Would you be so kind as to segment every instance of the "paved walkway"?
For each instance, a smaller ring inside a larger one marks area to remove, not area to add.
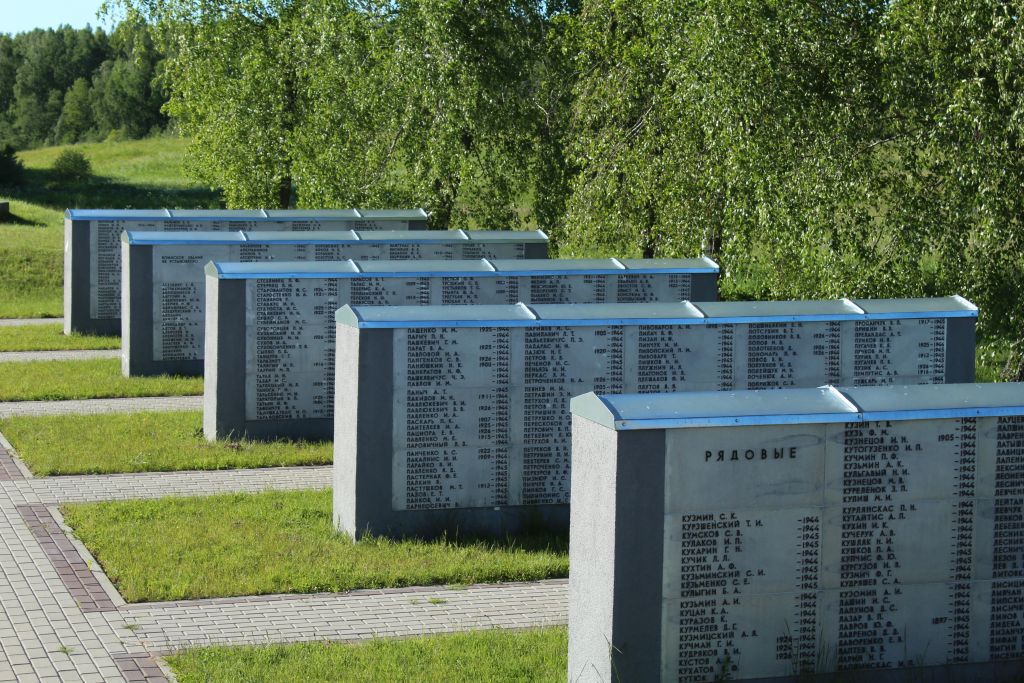
[[[152,499],[170,496],[196,496],[274,490],[325,489],[332,485],[332,468],[327,466],[253,469],[79,476],[41,477],[3,483],[6,495],[17,504],[39,503],[53,505],[68,502],[92,502],[108,500]]]
[[[63,325],[64,318],[38,318],[20,319],[0,318],[0,327],[34,325],[39,325],[58,324]]]
[[[382,637],[397,637],[493,628],[520,628],[567,624],[567,579],[556,580],[461,587],[423,587],[302,596],[288,595],[126,606],[115,612],[97,612],[87,615],[88,621],[100,629],[104,624],[114,628],[126,622],[134,625],[134,633],[152,654],[165,654],[180,648],[214,645],[320,641],[351,641]]]
[[[563,580],[472,586],[463,588],[437,587],[355,591],[339,594],[285,595],[126,605],[83,546],[67,534],[55,505],[64,502],[289,489],[323,488],[330,485],[331,467],[306,467],[224,471],[34,478],[4,449],[5,441],[0,437],[0,471],[0,681],[164,681],[166,673],[154,656],[185,647],[215,644],[255,644],[325,640],[342,641],[500,627],[514,628],[561,624],[567,622],[567,582]]]
[[[120,350],[71,350],[49,351],[5,352],[0,352],[0,363],[7,362],[54,361],[105,359],[120,357]]]
[[[55,401],[29,401],[0,403],[0,419],[15,416],[31,416],[46,415],[123,413],[157,411],[185,411],[202,409],[202,396],[122,398]]]

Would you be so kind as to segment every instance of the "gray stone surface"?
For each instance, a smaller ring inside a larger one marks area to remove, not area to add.
[[[1024,665],[1024,524],[1020,484],[1024,472],[1024,385],[968,385],[784,390],[780,391],[580,397],[574,400],[571,543],[569,679],[582,681],[633,680],[804,680],[797,675],[843,672],[844,680],[875,681],[879,669],[903,669],[885,680],[1015,680]]]
[[[948,359],[974,358],[973,323],[972,310],[962,301],[930,299],[900,303],[903,313],[894,313],[889,301],[728,303],[498,307],[356,307],[339,311],[335,417],[335,523],[350,534],[434,534],[457,528],[464,532],[507,533],[535,523],[563,527],[568,521],[571,434],[568,399],[585,391],[618,392],[698,391],[821,385],[832,381],[861,385],[972,382],[973,364]],[[855,317],[845,309],[852,304],[863,308]]]
[[[15,416],[120,413],[159,411],[181,411],[202,409],[202,396],[185,396],[183,397],[156,397],[47,401],[0,402],[0,419]]]
[[[713,298],[718,266],[703,258],[641,262],[597,259],[593,260],[500,260],[471,262],[399,261],[269,264],[210,264],[207,269],[206,378],[206,437],[212,439],[239,432],[254,438],[304,437],[328,439],[332,431],[335,371],[334,312],[340,305],[443,304],[456,306],[478,303],[551,303],[674,301],[697,292]],[[341,359],[337,365],[348,369],[350,361]]]
[[[44,351],[0,352],[0,363],[9,362],[56,361],[103,359],[116,358],[120,356],[120,351],[116,350],[76,350]]]
[[[122,367],[125,377],[167,374],[202,376],[205,320],[204,267],[209,261],[250,262],[408,260],[413,259],[454,260],[487,258],[506,259],[547,258],[547,238],[541,231],[417,231],[325,232],[309,233],[304,237],[295,233],[221,233],[199,232],[174,234],[125,232],[122,236],[121,312]]]
[[[120,238],[125,230],[182,232],[189,231],[292,231],[299,232],[333,230],[420,230],[426,228],[427,216],[424,211],[359,211],[355,210],[293,211],[193,211],[171,210],[146,211],[128,210],[68,210],[65,215],[64,307],[65,331],[109,335],[120,334],[121,263]]]
[[[32,325],[40,325],[63,324],[63,318],[30,318],[26,319],[22,318],[10,318],[6,319],[0,318],[0,327]]]

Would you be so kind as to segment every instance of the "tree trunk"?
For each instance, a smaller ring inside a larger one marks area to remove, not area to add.
[[[283,209],[290,209],[292,192],[292,179],[290,173],[281,179],[278,191],[278,208]]]

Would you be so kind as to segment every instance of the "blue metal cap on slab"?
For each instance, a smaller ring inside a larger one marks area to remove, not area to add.
[[[708,391],[679,393],[600,395],[591,392],[571,399],[571,410],[575,414],[616,431],[736,426],[917,420],[924,419],[1024,415],[1024,383],[989,383],[983,384],[928,385],[844,388],[827,386],[812,389],[776,389],[724,392]]]
[[[361,273],[359,266],[352,260],[344,261],[316,262],[281,262],[267,261],[242,263],[217,261],[208,263],[204,271],[209,275],[214,275],[222,279],[276,279],[350,277]],[[280,268],[282,264],[287,268]]]
[[[529,276],[555,275],[620,274],[631,272],[613,259],[601,260],[539,259],[531,260],[503,259],[455,260],[395,260],[361,261],[357,271],[363,274],[385,277],[433,276],[437,277],[456,276],[471,273],[480,275]],[[320,261],[314,265],[301,261],[277,261],[240,264],[236,267],[220,269],[221,273],[236,279],[253,278],[296,278],[345,277],[350,271],[336,262]],[[692,272],[686,266],[671,268],[659,267],[637,272],[686,274]]]
[[[399,219],[422,220],[429,218],[429,214],[424,208],[415,208],[413,209],[356,209],[361,218],[370,219]]]
[[[214,232],[210,231],[196,232],[129,231],[124,231],[121,236],[122,241],[134,246],[163,245],[181,245],[186,244],[197,245],[242,244],[247,242],[246,234],[241,231],[227,232]]]
[[[530,324],[536,326],[600,326],[634,324],[666,325],[705,324],[742,324],[884,319],[893,318],[951,318],[977,315],[973,305],[957,296],[933,300],[901,299],[899,305],[885,306],[885,300],[874,301],[885,312],[869,313],[849,300],[757,302],[690,302],[668,303],[532,304],[530,308],[537,317]],[[444,321],[430,317],[436,314],[448,319],[437,306],[416,307],[417,315],[411,318],[406,315],[408,307],[393,307],[381,306],[374,317],[373,327],[421,327],[440,326]],[[472,310],[482,310],[476,326],[523,325],[518,319],[493,319],[494,307],[469,304],[463,307],[471,314],[458,325],[466,327],[473,326]],[[913,307],[920,302],[924,313]]]
[[[549,240],[547,235],[541,230],[527,231],[505,231],[483,230],[460,230],[470,241],[501,242],[514,242],[547,243]]]
[[[97,220],[158,220],[163,221],[186,220],[235,221],[329,220],[357,220],[390,219],[425,220],[428,216],[427,212],[421,208],[407,210],[391,209],[378,210],[340,209],[263,210],[164,209],[66,209],[65,218],[84,221]]]
[[[667,259],[663,258],[655,259],[616,259],[629,269],[646,269],[666,267],[677,267],[681,263],[695,272],[701,272],[716,273],[720,272],[719,264],[707,257],[699,257],[697,258],[675,259]]]
[[[335,319],[337,323],[359,328],[394,327],[389,320],[384,320],[382,325],[376,324],[382,319],[397,315],[407,321],[414,322],[419,318],[428,318],[431,327],[460,327],[467,326],[478,327],[489,320],[500,321],[505,325],[512,324],[529,324],[537,318],[529,307],[521,303],[513,305],[489,305],[467,306],[455,305],[433,306],[355,306],[345,305],[336,312]]]
[[[335,231],[244,231],[246,242],[252,244],[346,244],[360,241],[358,233],[352,230],[343,230]],[[202,233],[177,233],[185,235]]]

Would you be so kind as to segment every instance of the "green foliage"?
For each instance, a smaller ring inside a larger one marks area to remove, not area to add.
[[[172,94],[167,109],[194,143],[190,153],[191,169],[210,184],[223,188],[229,206],[287,205],[294,185],[298,203],[305,206],[427,205],[437,226],[513,228],[531,220],[520,211],[522,198],[537,191],[534,169],[551,163],[541,152],[559,119],[548,103],[556,78],[539,83],[546,61],[535,56],[552,54],[546,2],[519,0],[461,2],[310,0],[300,2],[249,0],[228,3],[185,0],[126,0],[116,3],[129,17],[142,15],[157,28],[162,48],[170,55],[165,74]],[[551,202],[544,202],[544,219],[555,220]]]
[[[966,294],[982,307],[982,330],[999,333],[1019,327],[1024,283],[1019,233],[1024,158],[1018,152],[1017,136],[1024,111],[1017,72],[1022,41],[1004,3],[986,0],[945,3],[864,1],[803,4],[719,0],[682,4],[666,0],[637,4],[599,0],[586,5],[578,26],[577,81],[572,106],[572,159],[577,165],[562,243],[568,254],[597,251],[672,256],[707,252],[723,262],[725,291],[732,296],[781,298]]]
[[[86,335],[78,333],[64,334],[62,324],[40,324],[0,326],[0,352],[46,351],[67,350],[112,350],[120,348],[120,337]]]
[[[160,110],[165,98],[157,83],[163,57],[153,46],[147,25],[125,20],[109,35],[101,29],[73,29],[66,26],[55,29],[40,29],[12,36],[0,35],[0,137],[21,149],[54,142],[71,142],[102,138],[115,129],[124,129],[130,137],[140,137],[164,126],[167,120]]]
[[[0,150],[0,184],[7,185],[12,185],[20,183],[23,179],[24,175],[24,165],[17,156],[13,147],[9,145],[4,145]]]
[[[80,182],[88,180],[92,174],[92,166],[88,159],[82,152],[72,149],[64,149],[53,162],[52,170],[55,177],[61,181]]]
[[[317,465],[331,464],[332,456],[331,443],[226,441],[208,442],[202,435],[202,414],[197,412],[162,412],[106,415],[67,415],[0,419],[0,430],[15,448],[19,456],[36,476],[191,470]],[[74,434],[75,438],[70,442],[67,434]]]
[[[534,580],[568,575],[567,537],[550,535],[524,536],[495,540],[441,538],[437,540],[364,538],[357,542],[335,531],[332,519],[332,492],[328,490],[261,493],[96,503],[63,506],[66,521],[95,557],[128,602],[171,600],[294,592],[303,593],[420,585]]]
[[[168,662],[181,683],[252,681],[274,681],[280,683],[298,683],[346,681],[371,683],[381,681],[445,681],[451,683],[504,683],[510,681],[540,683],[564,683],[567,665],[568,633],[564,626],[531,630],[490,630],[397,639],[376,639],[361,643],[334,643],[322,642],[259,646],[198,648],[168,657]]]

